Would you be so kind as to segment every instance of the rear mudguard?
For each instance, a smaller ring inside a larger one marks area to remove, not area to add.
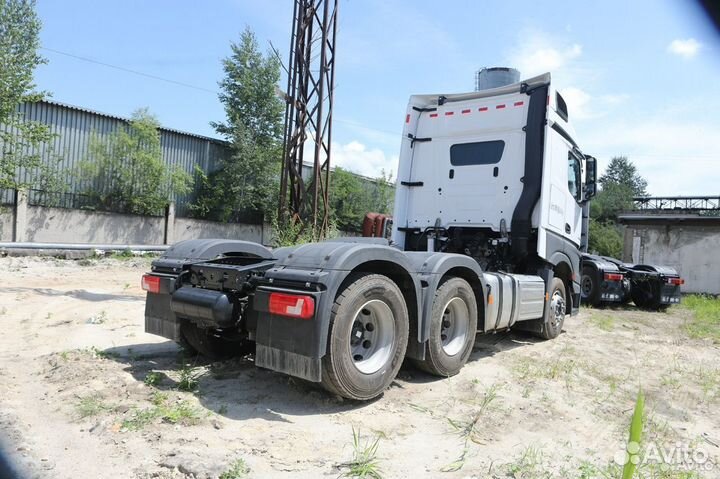
[[[424,348],[420,347],[429,334],[429,318],[433,296],[443,276],[452,269],[473,283],[479,297],[479,306],[485,301],[480,269],[475,261],[464,255],[441,253],[407,253],[388,245],[387,239],[349,238],[279,249],[274,252],[278,264],[266,272],[262,285],[256,290],[255,305],[261,315],[258,321],[256,363],[261,366],[316,381],[321,381],[320,360],[326,353],[332,306],[339,292],[346,286],[349,277],[354,271],[387,275],[397,283],[405,296],[410,316],[411,339],[408,346],[408,356],[422,359]],[[268,311],[267,302],[270,291],[287,288],[311,290],[316,302],[316,315],[312,321],[300,321],[272,315]]]

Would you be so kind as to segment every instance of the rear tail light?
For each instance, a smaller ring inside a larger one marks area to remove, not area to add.
[[[622,281],[624,277],[623,278],[623,274],[617,273],[605,273],[604,276],[604,280],[609,281]]]
[[[269,298],[269,312],[272,314],[289,317],[304,319],[309,319],[314,316],[315,302],[313,296],[288,294],[273,292]]]
[[[667,281],[668,284],[679,286],[684,284],[684,279],[680,278],[668,278]]]
[[[156,294],[160,292],[160,282],[161,278],[160,277],[148,274],[146,274],[142,277],[141,284],[142,289],[148,292],[152,293],[156,293]]]

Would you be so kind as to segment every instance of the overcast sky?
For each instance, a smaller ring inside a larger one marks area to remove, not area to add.
[[[720,58],[719,37],[692,2],[677,0],[611,0],[603,2],[340,0],[333,163],[372,177],[382,169],[396,171],[401,129],[408,96],[414,93],[453,93],[473,90],[473,72],[483,66],[515,66],[525,78],[549,70],[567,100],[581,149],[599,158],[602,169],[613,155],[627,154],[649,181],[649,192],[655,195],[720,195]],[[188,0],[126,0],[122,2],[100,2],[96,0],[38,0],[38,9],[43,25],[41,38],[48,64],[39,68],[36,77],[39,88],[50,92],[55,100],[125,117],[138,107],[150,107],[164,126],[216,137],[208,122],[224,119],[215,91],[222,74],[220,59],[229,53],[229,45],[247,25],[255,31],[263,48],[273,42],[286,61],[291,24],[292,0],[216,0],[208,3]],[[70,57],[58,51],[189,85],[181,86]]]

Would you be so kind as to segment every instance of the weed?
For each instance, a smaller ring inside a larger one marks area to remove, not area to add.
[[[529,446],[524,449],[516,460],[512,463],[506,464],[505,467],[509,476],[516,479],[523,479],[548,478],[552,477],[550,472],[542,470],[542,451],[535,447]]]
[[[151,397],[151,401],[153,405],[157,406],[161,406],[165,404],[167,402],[168,398],[168,394],[163,392],[158,391],[154,391]]]
[[[689,295],[683,298],[683,303],[681,307],[688,309],[692,312],[692,316],[683,326],[689,337],[702,339],[706,338],[711,340],[716,343],[720,343],[720,298],[715,298],[703,295]]]
[[[223,404],[218,408],[217,413],[221,415],[225,415],[228,411],[227,405]]]
[[[469,450],[469,441],[480,444],[480,439],[477,435],[478,432],[477,425],[483,415],[497,398],[497,392],[500,387],[496,384],[492,384],[485,392],[479,403],[479,408],[472,416],[469,420],[463,421],[454,420],[448,417],[447,420],[456,432],[464,439],[463,450],[460,456],[453,462],[441,468],[441,472],[453,472],[462,468]]]
[[[680,379],[671,373],[667,373],[660,376],[660,381],[661,385],[669,388],[674,390],[678,389],[681,385]]]
[[[0,316],[5,315],[7,313],[7,309],[6,307],[2,307],[1,309],[0,307]]]
[[[52,312],[48,312],[46,315],[45,319],[47,320],[51,319],[53,314]]]
[[[709,370],[700,368],[691,372],[696,379],[702,389],[703,393],[705,399],[712,399],[720,396],[720,369]]]
[[[559,380],[563,379],[568,387],[575,374],[578,367],[577,361],[571,358],[564,357],[564,353],[560,353],[555,359],[547,360],[532,360],[528,358],[522,358],[517,362],[513,368],[513,372],[519,380],[530,381],[541,379]]]
[[[70,351],[65,350],[60,353],[60,357],[65,361],[68,361],[70,356]]]
[[[184,401],[180,401],[172,406],[161,406],[161,418],[165,421],[174,424],[178,424],[190,425],[195,424],[201,419],[201,412],[195,407]]]
[[[198,388],[198,379],[202,373],[197,372],[197,369],[184,364],[180,371],[180,375],[178,383],[178,389],[182,391],[191,392],[197,392]]]
[[[241,479],[247,477],[250,471],[250,469],[246,463],[243,459],[237,459],[232,463],[228,469],[219,476],[219,479]]]
[[[642,438],[644,403],[644,396],[641,389],[638,393],[634,410],[630,425],[627,450],[630,454],[629,459],[624,466],[622,475],[622,479],[631,479],[635,472],[639,459],[638,453]]]
[[[103,310],[97,314],[93,316],[92,316],[87,320],[87,324],[102,324],[106,322],[108,318],[107,312]]]
[[[158,372],[152,371],[147,373],[144,379],[144,383],[149,386],[156,386],[160,384],[162,380],[162,375]]]
[[[75,407],[76,411],[81,419],[94,416],[111,409],[111,405],[106,404],[98,395],[94,394],[85,397],[81,397]]]
[[[79,351],[89,355],[94,358],[105,359],[109,358],[113,355],[112,354],[105,351],[100,350],[96,347],[95,346],[91,346],[91,347],[84,350]]]
[[[125,249],[121,251],[114,251],[110,256],[111,258],[116,259],[131,259],[135,257],[135,255],[132,250],[128,249]]]
[[[380,438],[376,436],[373,440],[368,439],[361,443],[360,432],[353,427],[353,459],[349,462],[341,464],[340,467],[347,469],[342,475],[342,477],[362,478],[381,479],[382,477],[378,462],[376,457],[379,445]]]
[[[184,401],[179,401],[172,405],[167,404],[167,396],[155,396],[153,399],[154,407],[135,410],[130,418],[122,421],[122,428],[129,430],[140,430],[157,419],[173,424],[192,425],[196,424],[201,418],[201,412],[195,407]]]
[[[614,328],[615,318],[609,315],[601,314],[597,314],[590,317],[590,322],[601,330],[611,332]]]
[[[134,411],[131,418],[123,420],[122,424],[122,428],[128,430],[140,430],[155,420],[159,414],[159,408],[155,407],[156,408],[150,408]]]

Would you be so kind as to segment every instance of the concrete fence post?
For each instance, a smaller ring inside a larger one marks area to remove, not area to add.
[[[166,210],[165,221],[165,227],[164,244],[169,245],[174,243],[175,217],[175,202],[170,202]]]
[[[16,190],[15,202],[14,229],[13,242],[22,242],[26,241],[28,204],[28,192],[24,189]]]

